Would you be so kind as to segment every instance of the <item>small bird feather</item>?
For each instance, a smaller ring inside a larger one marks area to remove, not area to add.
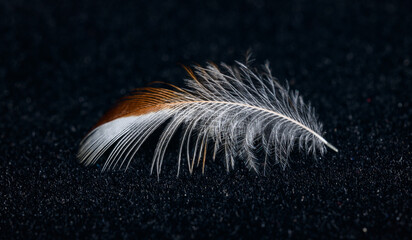
[[[192,173],[196,162],[198,166],[202,161],[202,172],[204,172],[207,151],[211,148],[213,160],[220,151],[227,171],[233,168],[236,160],[243,160],[248,167],[258,172],[260,165],[266,170],[270,159],[284,167],[288,164],[289,155],[296,144],[303,152],[323,155],[326,151],[326,146],[337,152],[338,150],[322,137],[322,125],[318,120],[313,108],[305,103],[297,91],[290,91],[288,85],[282,86],[272,75],[268,63],[256,69],[250,66],[250,57],[247,57],[245,63],[237,62],[232,67],[223,63],[219,66],[209,62],[205,67],[193,66],[194,70],[184,66],[190,77],[186,82],[186,88],[181,88],[168,84],[170,88],[156,88],[148,87],[135,90],[132,94],[122,99],[116,106],[106,113],[82,141],[78,153],[79,160],[86,165],[95,164],[108,149],[112,149],[103,166],[103,170],[117,168],[127,169],[133,157],[148,137],[158,128],[168,121],[160,137],[154,153],[151,170],[160,174],[166,148],[177,130],[183,127],[181,144],[179,148],[177,175],[185,152],[188,169]],[[259,149],[264,153],[264,157],[258,158],[255,154]]]

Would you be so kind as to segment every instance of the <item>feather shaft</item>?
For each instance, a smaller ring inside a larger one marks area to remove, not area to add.
[[[255,109],[260,111],[265,112],[278,116],[287,120],[299,126],[309,132],[315,136],[324,143],[335,152],[338,152],[338,149],[327,141],[321,136],[315,132],[311,129],[297,121],[291,118],[277,112],[273,111],[263,108],[251,105],[240,103],[229,102],[217,101],[188,101],[184,102],[168,103],[167,105],[173,106],[174,105],[194,104],[199,103],[211,103],[229,105],[233,105],[240,106],[248,108]]]

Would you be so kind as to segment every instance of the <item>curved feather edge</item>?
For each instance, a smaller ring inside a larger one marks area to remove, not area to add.
[[[184,152],[190,173],[192,173],[194,166],[202,164],[203,173],[209,146],[212,151],[213,161],[221,150],[227,171],[234,167],[235,159],[244,159],[247,166],[258,172],[259,165],[263,165],[265,172],[270,163],[268,159],[273,156],[276,162],[286,167],[290,153],[297,141],[300,150],[310,153],[323,155],[326,151],[326,146],[337,152],[338,150],[322,137],[322,125],[318,120],[312,107],[305,104],[297,92],[290,91],[287,84],[285,88],[272,76],[268,62],[259,69],[250,67],[247,60],[246,64],[238,62],[232,67],[223,63],[219,66],[210,62],[206,67],[196,66],[192,69],[185,67],[191,79],[186,80],[187,88],[184,89],[171,85],[172,89],[147,87],[135,90],[131,95],[124,98],[113,108],[107,112],[81,142],[77,158],[86,165],[95,164],[108,149],[112,149],[104,164],[102,170],[118,168],[127,168],[138,150],[149,136],[158,128],[168,121],[155,149],[151,170],[160,174],[166,149],[173,135],[179,128],[183,128],[182,141],[179,149],[177,174],[179,174]],[[263,160],[257,158],[254,153],[261,148],[265,156]]]

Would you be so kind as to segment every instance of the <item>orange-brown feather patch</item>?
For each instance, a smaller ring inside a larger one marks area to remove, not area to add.
[[[191,68],[184,65],[182,65],[185,70],[190,76],[193,80],[197,81],[197,79],[192,69]]]
[[[116,105],[103,115],[103,116],[98,122],[92,129],[93,129],[101,125],[121,117],[136,116],[158,111],[169,107],[168,103],[178,101],[181,96],[179,93],[168,89],[156,88],[152,88],[148,87],[146,88],[136,89],[132,95],[122,98]]]

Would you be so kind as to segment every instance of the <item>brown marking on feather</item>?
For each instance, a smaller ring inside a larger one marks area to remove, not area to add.
[[[186,71],[197,84],[199,86],[206,92],[210,92],[204,85],[201,81],[203,81],[206,79],[199,78],[202,80],[200,81],[196,76],[194,72],[191,68],[184,65],[182,65],[183,67]],[[204,69],[199,65],[197,63],[197,69],[205,73]]]
[[[136,89],[132,95],[123,98],[108,111],[103,115],[97,123],[92,129],[92,130],[97,127],[121,117],[137,116],[146,114],[164,109],[172,107],[168,103],[177,102],[181,96],[179,93],[168,89],[156,88],[152,88],[148,87],[144,88]]]
[[[197,79],[192,69],[191,68],[184,65],[181,66],[185,69],[185,70],[190,76],[193,80],[197,81]]]

